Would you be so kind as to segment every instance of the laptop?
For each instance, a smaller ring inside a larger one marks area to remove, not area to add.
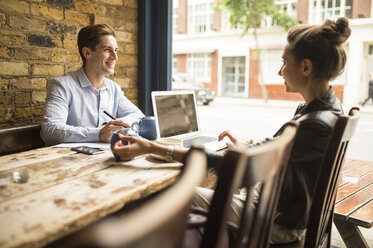
[[[194,91],[153,91],[151,94],[157,134],[157,138],[176,138],[182,140],[183,148],[189,148],[193,145],[202,145],[207,149],[217,151],[226,147],[226,141],[218,141],[216,137],[206,136],[201,133],[197,110],[196,100]]]

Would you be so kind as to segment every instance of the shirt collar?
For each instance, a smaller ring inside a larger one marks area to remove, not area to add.
[[[83,88],[92,86],[85,72],[83,67],[82,67],[77,71],[78,77],[78,79],[81,87]],[[104,78],[102,88],[101,86],[101,90],[108,88],[107,80],[108,79]]]

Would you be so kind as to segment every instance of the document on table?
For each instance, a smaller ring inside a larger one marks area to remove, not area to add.
[[[69,148],[81,146],[85,146],[93,148],[110,149],[110,144],[108,143],[60,143],[62,144],[55,145],[52,147],[59,148]]]

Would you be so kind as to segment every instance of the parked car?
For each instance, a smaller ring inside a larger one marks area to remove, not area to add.
[[[172,90],[195,90],[196,100],[204,105],[208,105],[214,99],[215,93],[214,91],[204,85],[200,82],[190,77],[186,74],[178,73],[172,75]]]

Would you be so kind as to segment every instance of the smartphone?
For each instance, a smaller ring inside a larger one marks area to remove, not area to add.
[[[101,153],[105,152],[104,151],[104,150],[98,148],[94,148],[86,146],[77,146],[79,147],[74,147],[70,149],[73,151],[75,151],[79,153],[82,153],[90,155]]]

